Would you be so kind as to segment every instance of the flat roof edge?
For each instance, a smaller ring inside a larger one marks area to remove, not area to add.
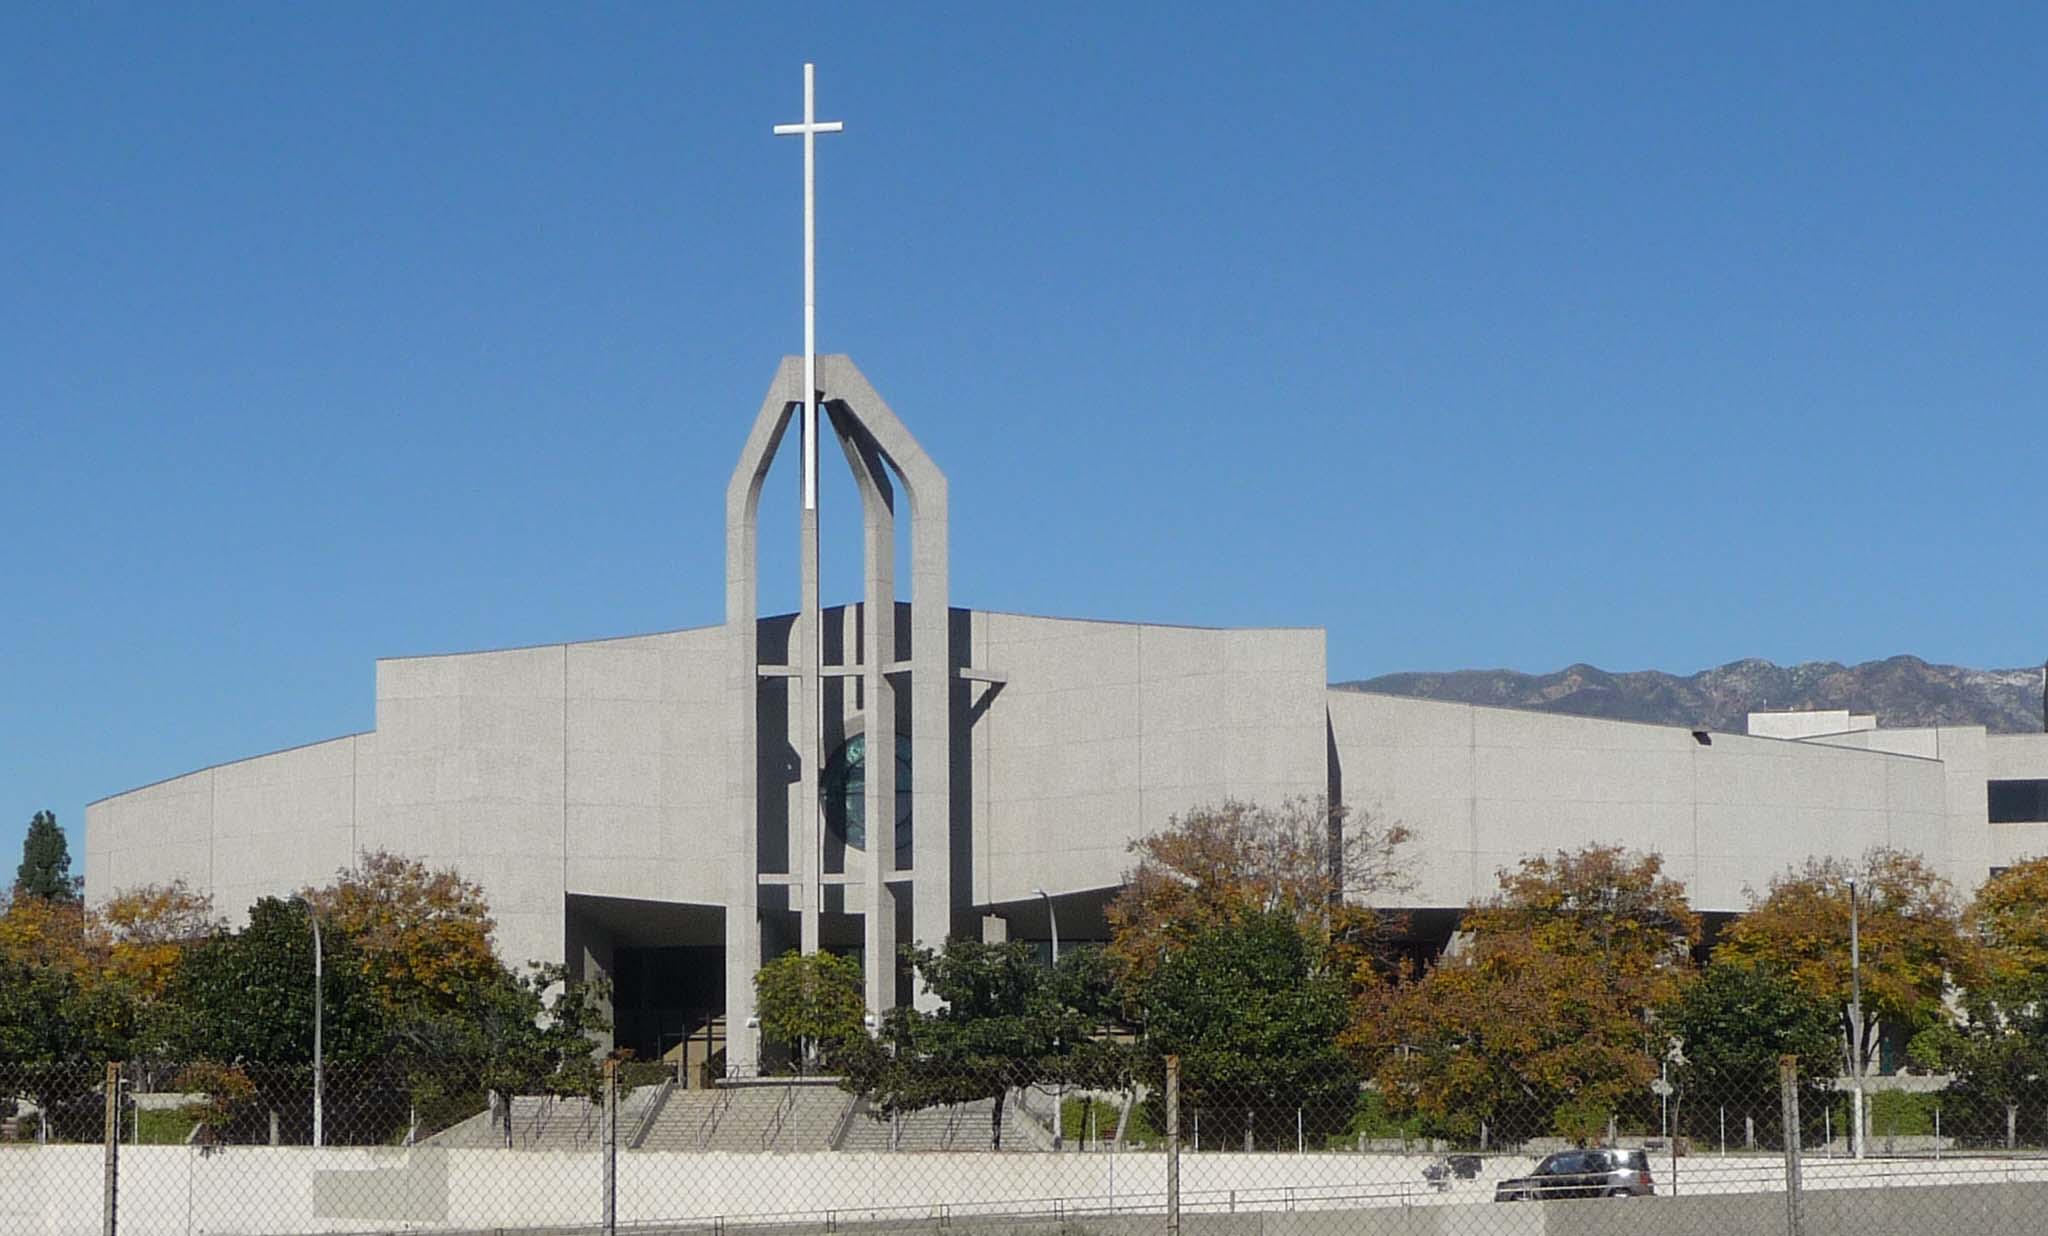
[[[1424,704],[1487,710],[1537,716],[1558,720],[1634,726],[1690,734],[1696,731],[1691,727],[1675,724],[1596,716],[1525,707],[1433,698],[1370,690],[1332,684],[1325,693],[1332,695],[1364,696]],[[1890,751],[1720,730],[1709,730],[1708,733],[1762,743],[1776,743],[1811,749],[1816,748],[1936,764],[1945,763],[1941,758]],[[1883,733],[1879,731],[1850,731],[1854,733]]]

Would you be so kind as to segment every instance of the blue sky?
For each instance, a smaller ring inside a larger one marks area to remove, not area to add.
[[[672,629],[720,620],[722,486],[778,357],[800,347],[800,152],[768,129],[800,113],[800,61],[818,60],[821,113],[848,131],[820,141],[820,349],[852,352],[951,478],[955,603],[1075,616],[1328,627],[1331,677],[1471,666],[1695,669],[1744,656],[1852,661],[1904,652],[1986,666],[2042,657],[2048,175],[2043,9],[1731,6],[777,6],[11,6],[0,11],[0,584],[0,849],[10,869],[29,813],[57,809],[79,855],[87,800],[206,764],[370,727],[373,658]]]

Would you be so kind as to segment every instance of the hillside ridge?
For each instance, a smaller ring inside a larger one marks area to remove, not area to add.
[[[1333,684],[1333,688],[1633,721],[1698,727],[1721,732],[1744,732],[1751,711],[1839,709],[1875,714],[1882,728],[1980,724],[1993,733],[2042,732],[2044,668],[1982,669],[1932,663],[1908,654],[1849,666],[1826,660],[1782,666],[1761,658],[1743,659],[1683,676],[1656,670],[1608,671],[1581,662],[1543,675],[1504,669],[1396,673]]]

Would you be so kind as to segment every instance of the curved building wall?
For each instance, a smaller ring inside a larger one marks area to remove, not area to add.
[[[239,921],[254,900],[325,880],[349,864],[357,850],[359,745],[369,736],[357,734],[220,765],[97,801],[86,808],[86,889],[96,901],[136,886],[182,879],[194,889],[210,892],[220,913]]]
[[[221,913],[238,920],[256,898],[327,880],[362,852],[385,849],[455,869],[484,886],[497,919],[499,948],[508,961],[563,960],[565,893],[714,904],[724,900],[729,864],[725,820],[722,628],[501,651],[381,660],[376,667],[376,731],[210,768],[105,799],[87,807],[86,887],[97,900],[134,885],[181,878],[212,895]]]
[[[1946,871],[1954,865],[1949,770],[1941,760],[1838,746],[1714,733],[1703,744],[1687,729],[1345,691],[1327,692],[1333,750],[1347,803],[1409,827],[1419,884],[1405,900],[1412,907],[1460,907],[1497,890],[1497,873],[1529,855],[1601,841],[1661,853],[1668,873],[1686,884],[1696,907],[1714,913],[1746,909],[1745,888],[1762,889],[1772,877],[1814,855],[1854,856],[1877,844],[1922,852]],[[1974,790],[1981,808],[1981,774]]]

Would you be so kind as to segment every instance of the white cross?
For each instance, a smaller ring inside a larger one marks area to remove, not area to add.
[[[820,122],[815,119],[814,98],[814,63],[804,64],[804,120],[800,123],[773,126],[775,135],[802,135],[804,150],[804,364],[805,419],[804,424],[804,509],[815,510],[816,502],[818,424],[817,419],[815,365],[815,174],[814,139],[816,134],[842,132],[842,122]]]

